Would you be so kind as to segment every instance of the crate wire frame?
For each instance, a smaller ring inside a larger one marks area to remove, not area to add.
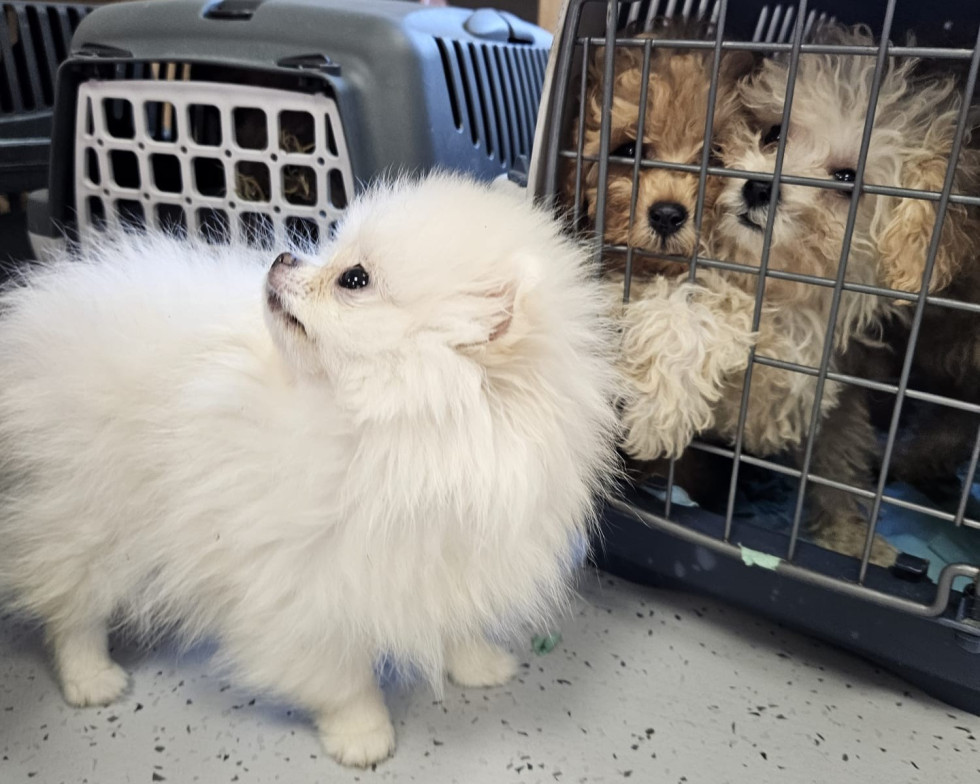
[[[885,486],[904,401],[910,399],[957,409],[980,417],[980,404],[910,389],[909,378],[926,304],[980,315],[980,303],[962,302],[927,293],[947,207],[951,202],[980,207],[980,195],[953,193],[955,166],[950,164],[940,192],[865,184],[864,174],[882,73],[887,58],[915,56],[969,64],[964,96],[949,159],[957,162],[964,141],[968,113],[980,66],[980,35],[970,50],[889,44],[897,0],[887,1],[877,45],[861,47],[807,43],[813,24],[828,17],[808,1],[763,8],[752,41],[730,40],[725,36],[727,15],[740,4],[735,0],[645,0],[572,0],[566,7],[559,43],[554,48],[545,83],[552,101],[543,105],[537,143],[541,151],[529,181],[536,196],[552,199],[558,192],[558,171],[563,161],[575,164],[575,202],[571,210],[575,226],[581,218],[582,163],[586,160],[599,163],[594,236],[604,238],[606,187],[611,156],[606,152],[590,158],[583,155],[585,78],[574,96],[569,88],[573,71],[585,74],[593,49],[603,46],[608,53],[624,46],[643,48],[642,84],[648,81],[653,47],[713,49],[715,55],[705,128],[704,152],[700,164],[683,164],[644,158],[639,146],[635,159],[614,159],[632,166],[631,226],[635,217],[639,172],[650,167],[698,174],[699,188],[694,221],[700,237],[707,175],[772,183],[772,189],[759,267],[701,256],[696,249],[690,258],[678,259],[631,246],[596,243],[597,262],[608,253],[624,256],[626,269],[624,301],[629,301],[629,284],[636,256],[688,263],[692,281],[700,267],[758,275],[752,329],[758,329],[767,277],[831,288],[833,297],[820,367],[810,367],[751,352],[744,382],[736,440],[728,449],[696,440],[691,447],[733,460],[723,536],[715,538],[672,520],[674,461],[669,464],[663,513],[654,513],[620,497],[608,500],[613,509],[692,542],[738,557],[741,549],[731,541],[740,465],[752,465],[799,480],[788,545],[777,570],[802,580],[920,616],[938,616],[947,609],[955,579],[980,579],[980,564],[951,564],[942,570],[932,602],[911,600],[866,586],[872,543],[883,505],[914,511],[954,525],[980,530],[980,521],[967,517],[966,511],[980,456],[980,426],[965,471],[962,493],[955,514],[885,494]],[[789,78],[781,125],[788,128],[800,55],[808,52],[852,54],[876,58],[870,102],[862,135],[855,182],[848,183],[782,174],[786,135],[779,140],[773,173],[732,170],[709,165],[713,108],[717,94],[719,54],[733,50],[764,52],[787,57]],[[929,244],[920,292],[912,293],[845,281],[846,266],[861,193],[935,201],[937,214]],[[876,489],[837,482],[809,471],[824,385],[828,380],[896,395]],[[768,268],[775,210],[781,183],[851,192],[837,276],[831,279]],[[890,384],[830,370],[833,330],[844,291],[904,300],[914,306],[911,331],[898,382]],[[816,393],[800,469],[743,453],[743,434],[753,369],[757,363],[815,377]],[[857,577],[852,581],[794,564],[803,516],[803,502],[807,484],[824,485],[856,495],[870,503],[869,528]],[[616,33],[625,23],[643,21],[660,14],[708,19],[713,40],[636,39]],[[614,56],[604,58],[600,150],[609,150]],[[605,36],[582,35],[580,25],[587,6],[605,5]],[[568,118],[578,115],[578,149],[568,149]],[[642,138],[646,96],[644,92],[638,112],[637,138]]]
[[[340,114],[334,100],[325,95],[221,83],[160,80],[90,81],[79,86],[75,141],[75,199],[80,240],[106,229],[132,228],[133,223],[170,231],[182,229],[174,225],[173,216],[183,215],[185,230],[210,241],[234,240],[266,246],[291,244],[314,245],[329,235],[355,186]],[[313,128],[313,149],[303,152],[282,150],[283,116],[308,116]],[[314,183],[312,203],[303,203],[284,192],[284,175],[289,167],[306,169]],[[241,121],[234,114],[245,111],[263,117],[265,144],[253,147],[240,144]],[[265,172],[266,194],[244,194],[235,178],[243,162],[251,165],[254,172]],[[192,126],[191,111],[201,111],[201,106],[218,118],[218,132],[203,142]],[[163,108],[173,120],[170,140],[151,130],[149,117]],[[180,168],[168,174],[179,177],[179,188],[160,188],[159,162]],[[206,167],[213,173],[221,169],[223,180],[218,187],[202,189],[200,173]],[[133,119],[121,130],[109,126],[108,113],[122,108]],[[138,169],[121,178],[115,168],[122,155],[137,162]]]

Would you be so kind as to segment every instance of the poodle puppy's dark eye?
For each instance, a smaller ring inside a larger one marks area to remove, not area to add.
[[[832,176],[836,181],[846,183],[853,183],[856,178],[856,171],[851,168],[843,168],[832,171]]]
[[[621,144],[612,151],[612,156],[627,158],[635,158],[636,152],[636,147],[637,143],[635,139],[631,139]]]
[[[763,145],[768,145],[778,143],[781,137],[782,131],[782,126],[777,124],[770,127],[763,138]]]
[[[364,288],[370,284],[370,277],[367,271],[359,264],[342,272],[337,281],[338,285],[343,288],[353,290]]]

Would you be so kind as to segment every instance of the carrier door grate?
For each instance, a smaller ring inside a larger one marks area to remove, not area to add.
[[[273,89],[179,80],[90,81],[80,85],[76,122],[75,177],[77,220],[81,238],[94,231],[151,227],[216,242],[242,241],[262,248],[290,244],[313,248],[329,235],[353,194],[354,182],[339,111],[332,98]]]

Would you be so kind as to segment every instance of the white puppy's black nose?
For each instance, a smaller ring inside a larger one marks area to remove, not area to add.
[[[772,192],[770,183],[750,180],[743,185],[743,198],[747,207],[750,209],[768,206],[770,202]]]
[[[274,261],[272,266],[274,267],[278,266],[293,267],[300,266],[302,262],[298,258],[287,252],[283,252]]]
[[[662,237],[666,238],[676,233],[682,228],[688,217],[688,213],[684,206],[678,203],[662,201],[654,203],[648,210],[648,219],[651,229]]]

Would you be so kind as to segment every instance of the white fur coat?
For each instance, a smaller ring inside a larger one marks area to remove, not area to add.
[[[510,674],[511,661],[483,640],[483,634],[547,614],[565,599],[574,547],[585,537],[614,462],[613,378],[602,301],[581,249],[561,236],[558,225],[512,189],[441,175],[380,186],[352,205],[335,242],[317,259],[286,255],[269,269],[273,253],[131,236],[30,271],[0,299],[0,542],[0,584],[18,608],[44,620],[66,697],[76,704],[108,702],[124,689],[127,677],[106,655],[105,631],[116,623],[136,624],[145,634],[174,626],[188,639],[212,635],[245,685],[271,691],[312,711],[328,750],[340,761],[367,764],[388,755],[394,737],[370,668],[382,652],[412,662],[437,683],[445,667],[459,680],[495,682]]]

